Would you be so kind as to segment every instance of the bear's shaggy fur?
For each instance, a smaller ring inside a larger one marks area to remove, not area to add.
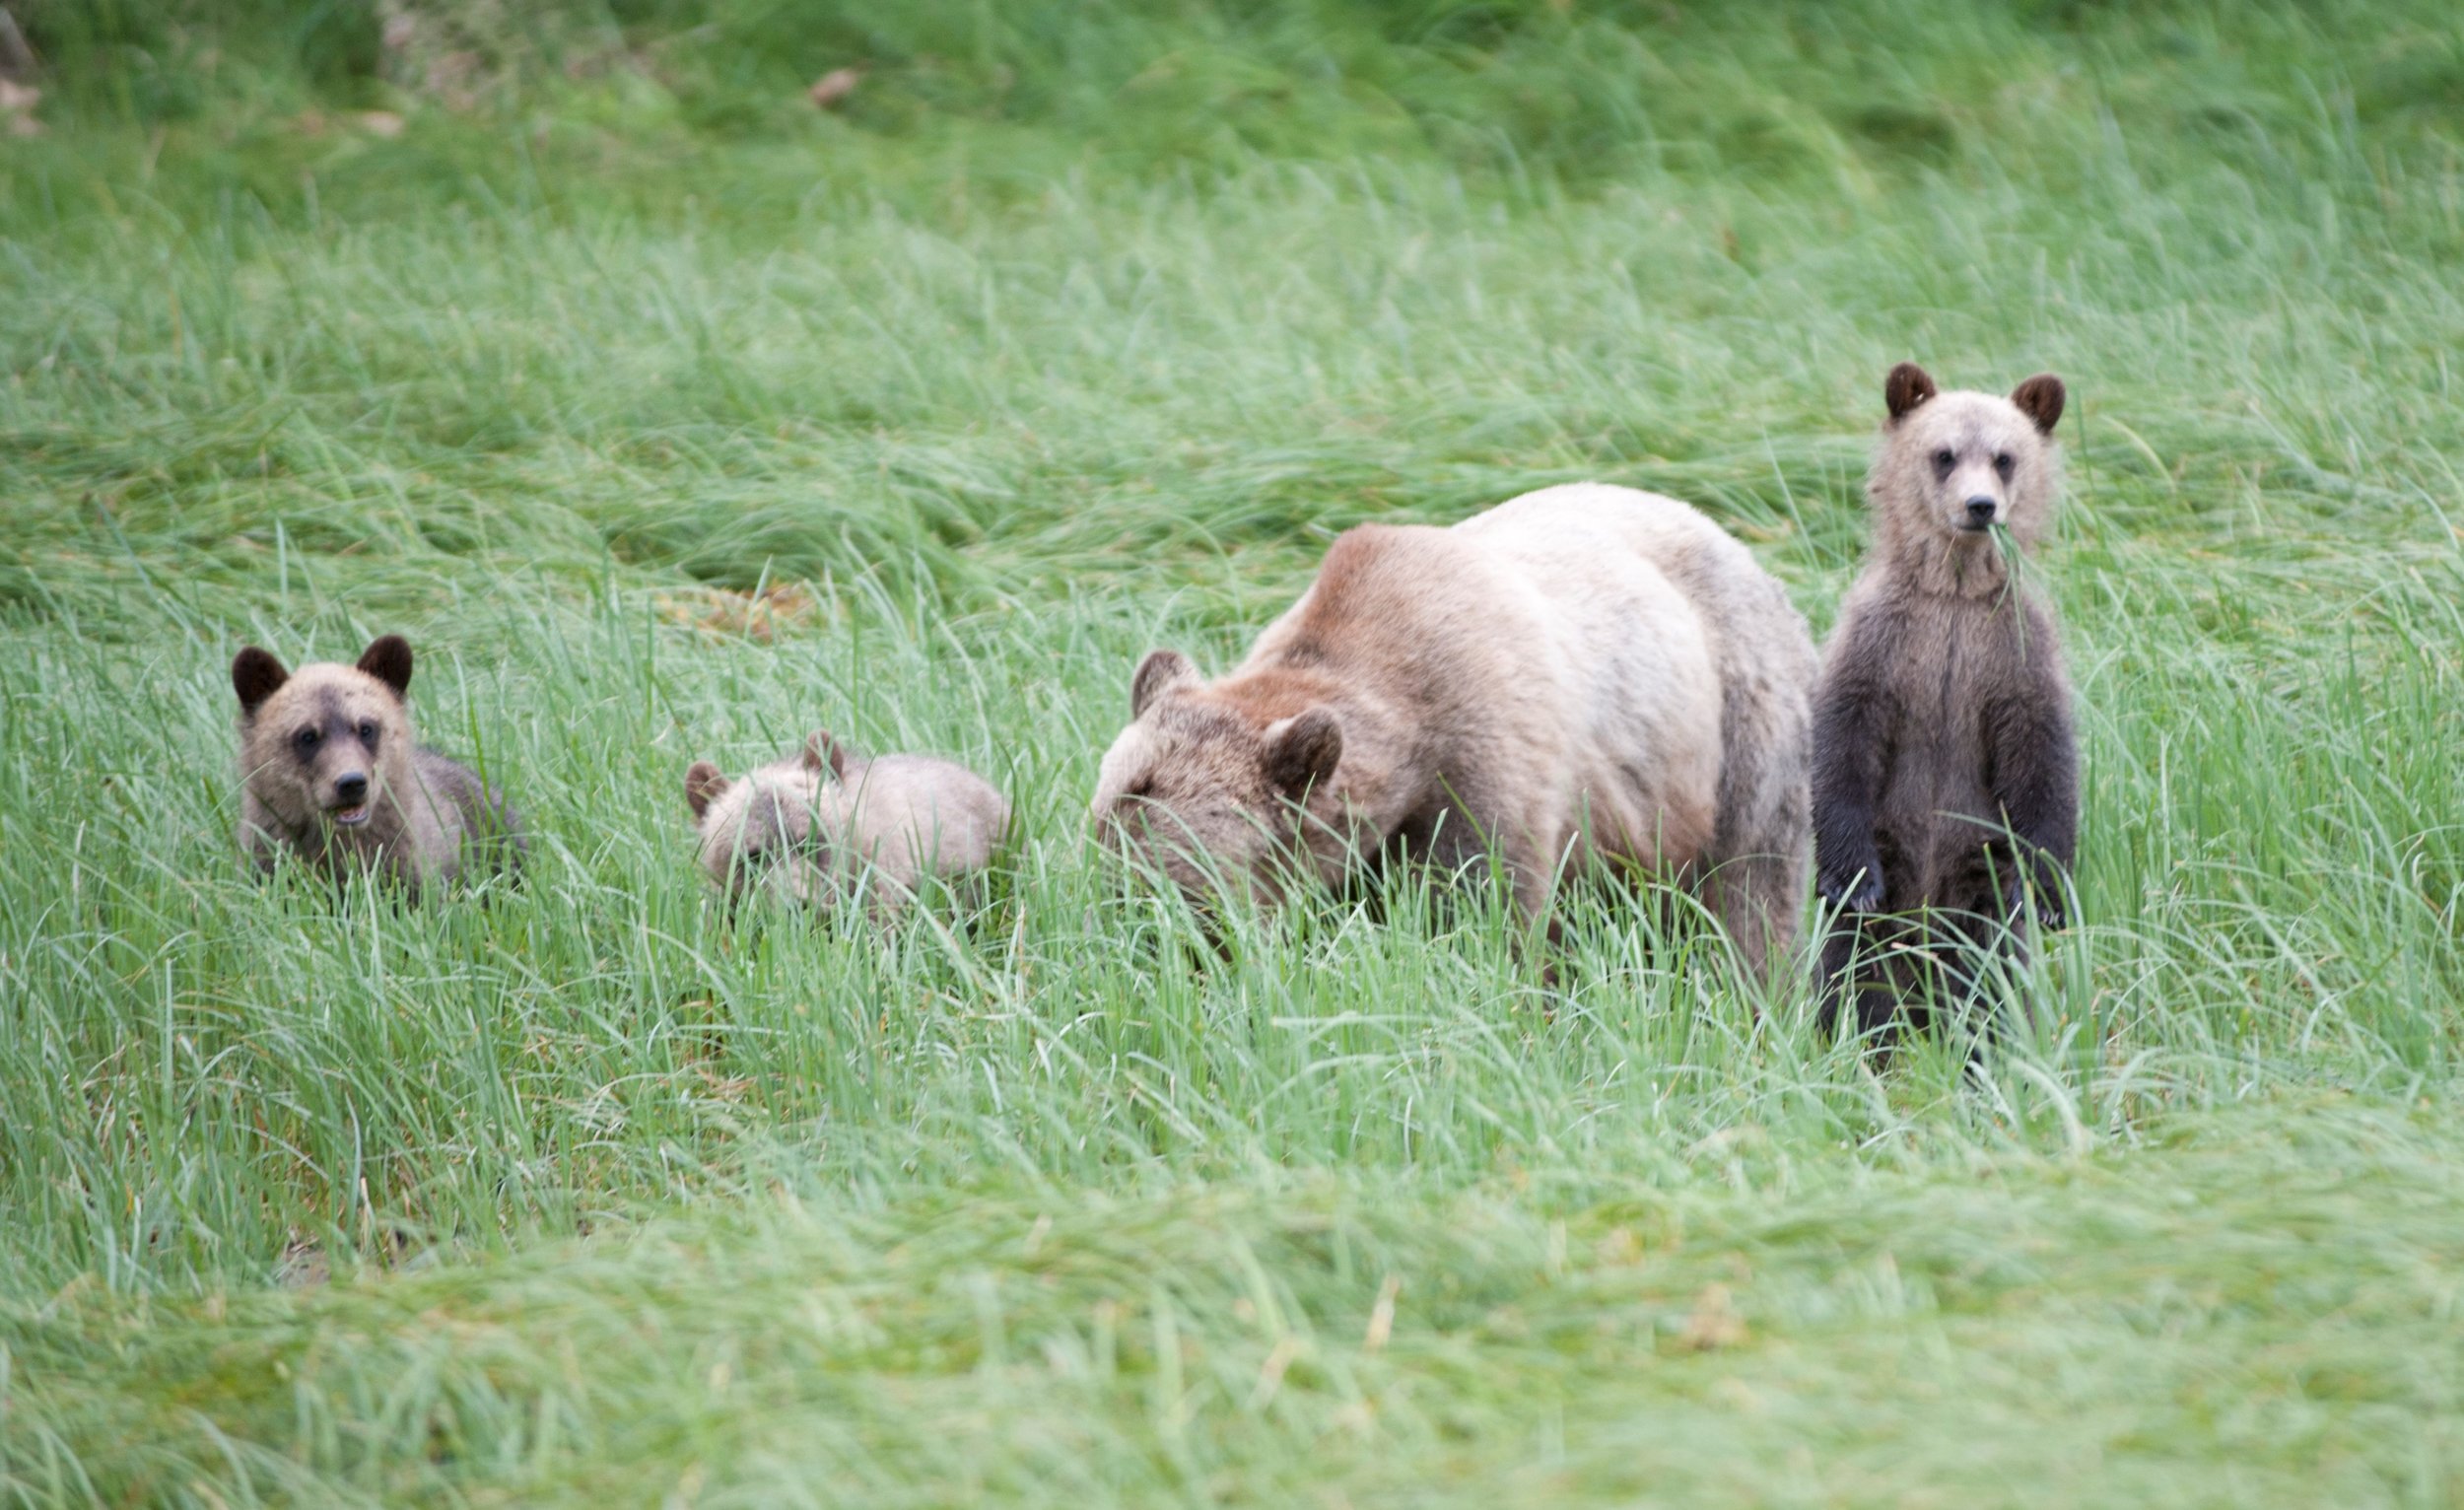
[[[827,730],[816,730],[799,753],[731,782],[708,761],[695,762],[687,772],[684,789],[699,835],[699,863],[712,881],[734,898],[762,891],[786,900],[827,907],[870,872],[869,907],[874,917],[887,918],[902,910],[926,875],[951,880],[986,869],[1008,825],[1008,805],[986,781],[953,761],[899,753],[869,758],[846,749]]]
[[[1871,559],[1844,601],[1815,700],[1813,787],[1819,893],[1840,910],[1821,958],[1826,1026],[1854,1003],[1861,1028],[1882,1027],[1904,1009],[1921,1017],[1927,989],[1952,1006],[1974,992],[1978,967],[1998,949],[2015,964],[2023,952],[2027,892],[2046,927],[2060,926],[2060,878],[2073,862],[2079,798],[2070,692],[2051,609],[2004,551],[2029,552],[2051,520],[2060,484],[2053,434],[2066,400],[2062,382],[2048,374],[2027,379],[2008,398],[1968,391],[1941,393],[1920,367],[1902,363],[1885,381],[1887,420],[1869,485],[1875,524]]]
[[[1392,855],[1456,867],[1493,852],[1528,919],[1542,919],[1560,866],[1597,856],[1699,885],[1754,971],[1790,949],[1802,902],[1809,846],[1807,729],[1816,660],[1803,620],[1745,548],[1685,503],[1631,489],[1588,483],[1528,493],[1451,527],[1361,525],[1335,540],[1310,591],[1263,634],[1239,669],[1210,684],[1177,652],[1150,652],[1132,677],[1132,722],[1104,757],[1091,809],[1101,837],[1199,896],[1217,882],[1277,902],[1286,860],[1332,884]]]
[[[374,640],[355,665],[312,663],[290,673],[274,655],[251,645],[236,655],[231,676],[240,706],[241,850],[261,870],[271,868],[280,850],[287,849],[338,879],[350,869],[370,868],[415,893],[429,884],[449,882],[470,865],[491,871],[516,867],[523,848],[513,812],[467,768],[417,744],[405,698],[413,669],[412,651],[399,636]]]

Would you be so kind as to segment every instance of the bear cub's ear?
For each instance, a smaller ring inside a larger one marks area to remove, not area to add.
[[[833,779],[844,780],[846,756],[843,747],[831,732],[824,728],[814,730],[809,734],[800,757],[803,768],[817,772],[826,770]]]
[[[412,652],[406,641],[398,635],[387,635],[371,642],[357,662],[357,669],[390,686],[398,698],[406,695],[413,669]]]
[[[1894,367],[1887,376],[1885,385],[1885,400],[1890,421],[1896,422],[1921,405],[1937,395],[1938,389],[1934,381],[1922,368],[1913,362],[1903,362]]]
[[[1268,728],[1266,739],[1266,761],[1268,780],[1288,795],[1301,796],[1313,786],[1332,777],[1339,763],[1343,745],[1342,727],[1335,712],[1318,706]]]
[[[2052,435],[2064,411],[2066,400],[2066,390],[2063,381],[2053,374],[2040,374],[2024,380],[2013,392],[2011,402],[2028,416],[2040,435]]]
[[[1173,686],[1200,679],[1196,666],[1188,657],[1177,652],[1158,649],[1149,652],[1140,662],[1133,675],[1131,691],[1131,717],[1140,718],[1155,698]]]
[[[289,672],[273,654],[257,647],[247,646],[239,652],[232,665],[233,684],[244,715],[250,716],[289,679]]]
[[[721,772],[710,761],[696,761],[689,768],[685,778],[685,794],[690,809],[697,821],[705,816],[711,804],[726,791],[730,784]]]

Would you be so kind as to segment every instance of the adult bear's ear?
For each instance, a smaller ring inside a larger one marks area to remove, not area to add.
[[[1904,362],[1895,366],[1886,377],[1885,397],[1889,419],[1895,423],[1936,395],[1938,390],[1934,381],[1922,368],[1913,362]]]
[[[2014,390],[2010,400],[2028,417],[2041,435],[2052,435],[2064,411],[2066,400],[2066,389],[2062,380],[2053,374],[2039,374],[2024,380]]]
[[[411,649],[403,638],[397,635],[385,635],[372,642],[357,662],[357,668],[391,687],[398,698],[405,696],[413,672],[413,657]]]
[[[1133,674],[1131,692],[1131,712],[1133,720],[1141,716],[1156,697],[1173,686],[1200,679],[1194,662],[1180,652],[1168,650],[1151,651],[1141,661]]]
[[[685,777],[685,793],[688,805],[697,821],[703,818],[712,804],[728,789],[730,783],[715,765],[708,761],[697,761],[689,767]]]
[[[1282,792],[1295,797],[1305,795],[1310,788],[1331,778],[1339,764],[1343,745],[1342,727],[1335,712],[1321,706],[1269,726],[1266,736],[1266,762],[1267,779]]]
[[[247,646],[238,653],[232,665],[233,684],[244,715],[249,717],[289,679],[289,672],[273,654],[257,647]]]
[[[817,728],[809,734],[800,758],[804,769],[817,772],[826,770],[833,779],[844,780],[846,755],[843,746],[827,728]]]

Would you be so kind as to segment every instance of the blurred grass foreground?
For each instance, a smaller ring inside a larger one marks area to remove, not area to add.
[[[2160,3],[1009,0],[0,0],[0,1503],[15,1505],[2409,1505],[2464,1501],[2464,1124],[2458,1123],[2464,890],[2464,25],[2448,0]],[[1169,643],[1220,670],[1355,521],[1450,521],[1531,486],[1596,476],[1692,499],[1742,536],[1823,631],[1865,542],[1861,480],[1888,365],[1910,357],[1957,387],[2065,376],[2070,501],[2043,560],[2082,698],[2086,807],[2077,919],[2022,985],[2035,1029],[1982,1056],[1925,1041],[1882,1065],[1814,1033],[1802,986],[1752,1000],[1706,932],[1599,896],[1571,901],[1563,987],[1544,991],[1492,896],[1325,899],[1206,950],[1182,913],[1089,864],[1082,807],[1140,652]],[[524,884],[417,910],[242,873],[234,849],[232,652],[347,660],[377,632],[411,637],[425,737],[506,783],[535,829]],[[690,864],[682,771],[773,759],[820,723],[873,748],[947,752],[998,782],[1021,821],[989,908],[898,927],[721,911]]]

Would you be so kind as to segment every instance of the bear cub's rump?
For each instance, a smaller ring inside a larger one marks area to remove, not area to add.
[[[685,777],[686,795],[699,835],[699,862],[712,881],[733,897],[762,892],[792,901],[828,907],[870,875],[868,907],[875,918],[892,917],[912,899],[925,877],[954,880],[986,870],[1008,826],[1008,804],[991,785],[963,766],[937,757],[908,754],[865,757],[819,729],[799,753],[731,781],[707,760],[694,763]]]
[[[335,878],[364,867],[417,892],[429,884],[450,882],[468,866],[492,872],[516,867],[523,848],[515,815],[470,769],[417,744],[406,699],[414,661],[407,642],[390,634],[372,642],[356,664],[312,663],[292,672],[262,648],[246,647],[236,657],[231,671],[240,710],[241,850],[261,870],[270,869],[279,851],[288,850]]]
[[[1874,535],[1868,562],[1843,603],[1814,703],[1813,789],[1818,892],[1840,912],[1825,944],[1821,968],[1826,1027],[1853,1003],[1861,1029],[1883,1026],[1904,1010],[1922,1016],[1928,991],[1955,1006],[1975,990],[1978,965],[1997,950],[2014,963],[2023,951],[2027,892],[2047,927],[2060,926],[2061,879],[2073,862],[2078,812],[2077,764],[2069,689],[2051,607],[2017,569],[2051,520],[2060,482],[2052,436],[2066,401],[2062,381],[2048,374],[2027,379],[2008,399],[1974,391],[1940,392],[1920,367],[1902,363],[1885,381],[1887,421],[1869,484]]]

